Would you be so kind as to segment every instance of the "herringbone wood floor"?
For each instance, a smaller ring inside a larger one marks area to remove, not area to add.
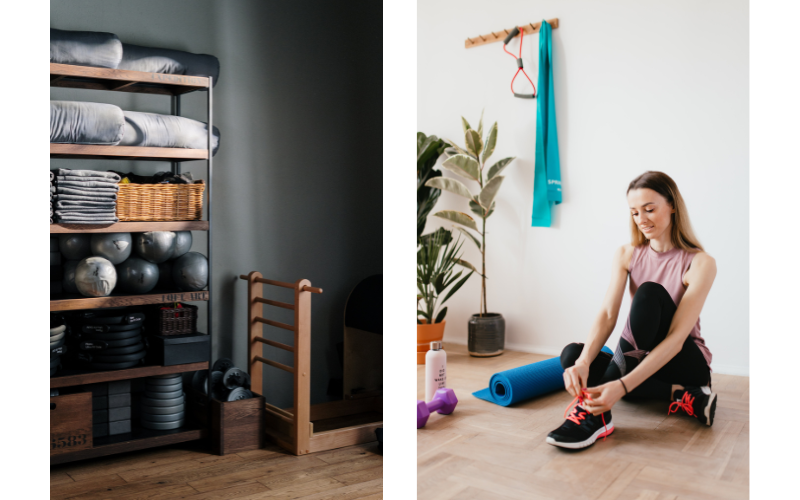
[[[382,499],[383,478],[382,456],[377,454],[377,442],[298,457],[288,454],[276,447],[224,456],[216,456],[203,451],[196,445],[188,444],[66,464],[51,467],[50,488],[52,499],[106,499],[123,500],[146,499],[186,499],[197,500],[226,499],[249,500],[265,498],[315,500]]]
[[[564,390],[514,407],[505,408],[472,397],[472,392],[485,388],[492,373],[549,358],[545,356],[509,351],[495,358],[474,358],[467,355],[465,346],[447,344],[448,366],[448,386],[455,390],[459,403],[453,415],[431,415],[426,427],[417,431],[418,461],[418,499],[577,499],[594,500],[739,499],[749,497],[749,377],[712,375],[712,383],[718,399],[714,426],[708,427],[682,412],[667,416],[668,402],[632,403],[621,401],[611,410],[616,429],[610,437],[583,451],[569,451],[545,444],[546,434],[563,423],[565,409],[572,399]],[[418,366],[418,398],[424,398],[424,365]]]

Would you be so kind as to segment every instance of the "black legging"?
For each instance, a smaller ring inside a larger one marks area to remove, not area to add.
[[[687,337],[680,351],[660,369],[638,386],[630,391],[624,399],[645,398],[670,399],[673,384],[684,386],[702,386],[710,384],[710,370],[701,351],[691,337]],[[638,289],[632,301],[630,315],[630,327],[638,348],[647,351],[652,351],[659,343],[665,339],[677,308],[668,292],[662,285],[652,282],[644,282]],[[612,355],[601,351],[590,365],[587,386],[594,387],[622,377],[622,372],[618,364],[612,361]],[[572,343],[565,347],[561,355],[561,364],[564,369],[573,366],[580,355],[584,346],[582,343]],[[638,366],[638,361],[630,356],[624,356],[624,370],[627,374]],[[633,345],[621,338],[617,355],[634,350]]]

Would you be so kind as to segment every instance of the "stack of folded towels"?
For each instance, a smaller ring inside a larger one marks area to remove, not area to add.
[[[107,224],[120,222],[116,215],[116,203],[120,177],[116,173],[91,170],[79,170],[59,169],[56,179],[56,207],[55,214],[59,223],[72,224]]]
[[[54,173],[51,170],[50,175],[50,224],[53,224],[53,202],[55,195],[55,187],[53,182],[55,177]]]

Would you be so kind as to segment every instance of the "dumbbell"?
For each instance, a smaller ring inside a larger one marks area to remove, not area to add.
[[[447,415],[453,412],[458,402],[453,389],[447,388],[443,388],[436,391],[432,400],[428,403],[418,400],[417,403],[417,429],[424,427],[431,413],[437,411],[438,413]]]

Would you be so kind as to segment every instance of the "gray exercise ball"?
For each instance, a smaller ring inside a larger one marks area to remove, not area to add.
[[[90,245],[91,234],[75,233],[68,234],[59,234],[59,250],[66,260],[80,260],[92,255]]]
[[[134,250],[138,256],[150,262],[157,264],[164,262],[170,258],[174,252],[176,239],[174,232],[168,231],[162,231],[158,232],[153,232],[135,233],[134,238]]]
[[[120,264],[130,257],[132,250],[132,238],[130,233],[98,233],[91,236],[90,244],[92,255],[105,258],[115,265]]]
[[[175,285],[172,278],[172,272],[174,261],[174,259],[171,259],[158,265],[159,274],[159,278],[156,286],[161,290],[175,290]]]
[[[75,283],[79,293],[85,296],[98,297],[107,296],[112,292],[116,285],[117,277],[116,270],[113,264],[105,258],[99,257],[89,257],[80,261],[77,266],[75,272]]]
[[[118,289],[123,292],[134,294],[144,294],[150,292],[156,285],[159,279],[159,266],[136,256],[132,256],[116,267],[117,273]]]
[[[70,260],[64,262],[62,265],[64,274],[62,281],[62,287],[65,293],[69,293],[76,294],[80,293],[75,283],[75,272],[80,260]]]
[[[202,290],[208,285],[208,262],[205,256],[197,252],[189,252],[174,261],[172,274],[173,280],[178,289],[184,291],[197,291]]]
[[[179,231],[175,232],[176,238],[176,242],[174,251],[171,258],[175,259],[187,253],[191,248],[193,241],[193,239],[191,231]]]

